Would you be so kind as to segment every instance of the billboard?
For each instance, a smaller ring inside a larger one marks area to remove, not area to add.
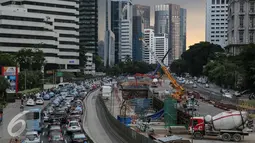
[[[7,89],[6,90],[7,93],[17,93],[18,91],[18,67],[2,67],[2,76],[3,76],[7,79],[10,84],[10,87]]]

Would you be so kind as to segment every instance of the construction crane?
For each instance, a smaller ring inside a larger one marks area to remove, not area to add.
[[[171,96],[178,101],[181,101],[182,100],[182,96],[184,93],[184,88],[177,83],[177,82],[171,74],[168,69],[160,59],[159,60],[155,52],[150,49],[148,45],[144,40],[143,38],[138,39],[141,40],[145,46],[154,57],[161,67],[163,71],[167,76],[171,83],[171,85],[175,90]]]

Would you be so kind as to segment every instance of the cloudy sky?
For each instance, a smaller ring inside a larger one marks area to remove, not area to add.
[[[204,41],[205,37],[205,1],[207,0],[133,0],[133,3],[136,4],[148,5],[151,6],[151,25],[154,25],[154,13],[153,6],[159,4],[171,3],[175,4],[179,4],[182,8],[186,8],[187,10],[187,46],[188,46],[201,41]],[[104,32],[105,26],[104,28],[105,20],[105,0],[99,0],[99,40],[103,40],[104,38]]]

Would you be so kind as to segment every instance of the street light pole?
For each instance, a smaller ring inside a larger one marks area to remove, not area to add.
[[[194,96],[193,94],[191,98],[192,104],[192,143],[193,143],[194,133],[194,114],[193,116],[194,112],[193,113],[194,109]]]

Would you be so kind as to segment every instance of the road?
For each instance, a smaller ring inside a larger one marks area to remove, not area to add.
[[[98,95],[99,91],[99,90],[96,91],[91,93],[84,101],[86,113],[83,121],[83,126],[85,131],[91,138],[94,142],[95,143],[122,143],[112,134],[108,133],[109,129],[110,128],[104,127],[106,126],[102,124],[107,124],[107,121],[99,116],[98,115],[96,108],[96,99]]]
[[[9,123],[19,112],[20,114],[20,104],[21,106],[20,100],[18,100],[14,103],[9,103],[5,109],[4,107],[3,116],[3,121],[1,125],[0,126],[0,143],[9,143],[9,141],[11,137],[8,132],[7,129]],[[44,101],[44,105],[30,106],[32,107],[25,106],[24,110],[30,109],[33,108],[38,108],[42,109],[50,102],[48,101]],[[13,132],[14,132],[20,129],[21,125],[22,124],[18,124],[14,127]]]

